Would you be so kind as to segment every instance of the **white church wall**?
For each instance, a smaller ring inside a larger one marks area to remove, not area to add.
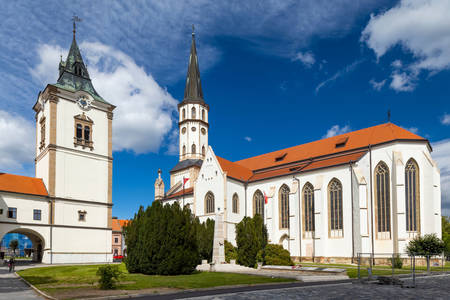
[[[99,227],[106,228],[108,223],[108,211],[107,213],[108,207],[107,206],[88,203],[79,203],[70,201],[58,200],[55,203],[55,224],[62,225],[72,226],[93,227]],[[79,211],[86,212],[85,220],[81,221],[79,219]]]
[[[197,179],[195,193],[195,197],[196,201],[195,206],[195,214],[199,217],[201,222],[203,222],[208,218],[215,218],[215,214],[224,212],[225,196],[225,176],[210,146],[204,160]],[[213,192],[215,201],[214,206],[214,213],[205,213],[205,197],[208,191]]]
[[[227,234],[226,239],[232,243],[236,246],[235,239],[236,238],[235,229],[236,224],[240,222],[245,216],[245,191],[244,184],[231,178],[227,178],[226,189],[227,193],[226,194],[227,207],[225,220],[227,228]],[[232,200],[235,193],[238,195],[238,210],[235,214],[232,209]]]

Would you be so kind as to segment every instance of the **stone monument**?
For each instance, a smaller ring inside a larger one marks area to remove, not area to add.
[[[215,219],[214,235],[213,246],[213,251],[212,262],[216,264],[224,263],[225,261],[224,237],[223,222],[223,213],[217,213]]]

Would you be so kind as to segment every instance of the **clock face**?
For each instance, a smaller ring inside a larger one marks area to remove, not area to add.
[[[81,109],[86,110],[90,109],[91,103],[92,101],[85,96],[81,96],[77,101],[77,102]]]

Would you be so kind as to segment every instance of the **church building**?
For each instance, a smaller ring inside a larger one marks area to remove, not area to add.
[[[59,76],[56,83],[47,85],[39,94],[34,106],[36,125],[36,136],[35,177],[29,177],[0,173],[0,240],[6,233],[21,233],[32,239],[34,260],[46,263],[74,263],[111,262],[112,220],[112,126],[114,106],[103,99],[96,91],[93,86],[76,41],[74,22],[73,39],[66,61],[61,61],[59,65]]]
[[[246,216],[261,215],[268,230],[269,242],[281,245],[290,252],[293,258],[326,262],[350,262],[360,253],[383,255],[390,253],[405,253],[405,247],[410,240],[418,235],[434,233],[441,237],[441,193],[439,168],[431,156],[432,148],[428,140],[390,122],[328,138],[232,162],[216,155],[208,142],[209,120],[209,105],[204,101],[194,34],[193,32],[184,97],[179,106],[179,161],[170,171],[170,187],[166,193],[160,170],[155,185],[155,199],[164,203],[179,202],[182,206],[187,205],[201,221],[211,218],[219,221],[223,238],[235,244],[235,226]]]

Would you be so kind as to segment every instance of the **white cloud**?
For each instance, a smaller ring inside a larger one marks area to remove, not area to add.
[[[298,52],[293,59],[295,61],[300,61],[308,68],[310,68],[315,62],[315,58],[312,52],[308,51],[309,52]]]
[[[416,79],[415,76],[403,72],[401,73],[395,72],[391,74],[391,76],[392,80],[390,86],[393,89],[397,91],[407,92],[408,91],[412,91],[414,90],[416,85],[415,82]]]
[[[43,44],[39,46],[37,51],[40,62],[33,68],[29,68],[29,71],[33,78],[42,84],[55,83],[58,77],[58,65],[61,58],[65,59],[67,57],[68,49],[64,49],[58,45],[53,45]]]
[[[248,142],[251,142],[252,140],[252,138],[247,136],[243,138]]]
[[[362,33],[361,41],[365,42],[367,46],[373,50],[378,58],[382,57],[386,53],[395,46],[399,45],[407,52],[412,54],[413,61],[410,65],[404,66],[398,59],[391,64],[395,69],[404,68],[409,74],[399,72],[398,70],[393,72],[391,87],[398,91],[411,91],[416,87],[410,81],[422,71],[427,70],[433,73],[450,68],[450,18],[448,14],[450,10],[450,1],[446,0],[401,0],[398,5],[376,16],[372,15],[370,20]]]
[[[404,128],[404,129],[409,131],[415,134],[418,134],[419,129],[416,127],[409,127],[399,126],[403,128]]]
[[[443,117],[441,119],[441,123],[444,125],[450,125],[450,114],[445,113]]]
[[[316,95],[322,87],[323,88],[326,85],[337,80],[339,78],[345,75],[354,71],[358,65],[364,61],[365,60],[356,60],[358,61],[354,61],[352,64],[348,65],[344,68],[335,73],[334,75],[318,84],[315,90]]]
[[[342,134],[349,132],[351,130],[349,125],[344,125],[346,126],[340,127],[339,125],[336,125],[332,126],[322,138],[327,138]]]
[[[35,152],[34,147],[35,136],[34,125],[29,121],[18,115],[10,113],[0,110],[0,134],[1,138],[0,147],[0,172],[3,171],[14,172],[23,170],[24,165],[33,163],[34,156]]]
[[[383,86],[385,85],[386,81],[386,79],[379,82],[378,82],[373,79],[372,78],[369,82],[372,86],[374,90],[380,91]]]
[[[442,207],[442,214],[445,215],[450,216],[450,139],[446,139],[432,144],[433,149],[432,156],[437,163],[440,169],[441,185]]]
[[[149,74],[130,57],[122,52],[109,46],[99,43],[89,43],[85,42],[80,45],[85,60],[88,64],[88,70],[94,86],[99,94],[107,101],[117,106],[114,112],[113,129],[113,150],[118,151],[134,151],[135,153],[158,152],[166,136],[170,133],[173,123],[172,117],[176,112],[177,101],[163,88],[155,81],[151,74]],[[60,46],[41,45],[38,50],[40,61],[38,65],[30,71],[34,77],[44,83],[56,81],[57,72],[56,68],[61,50]]]

